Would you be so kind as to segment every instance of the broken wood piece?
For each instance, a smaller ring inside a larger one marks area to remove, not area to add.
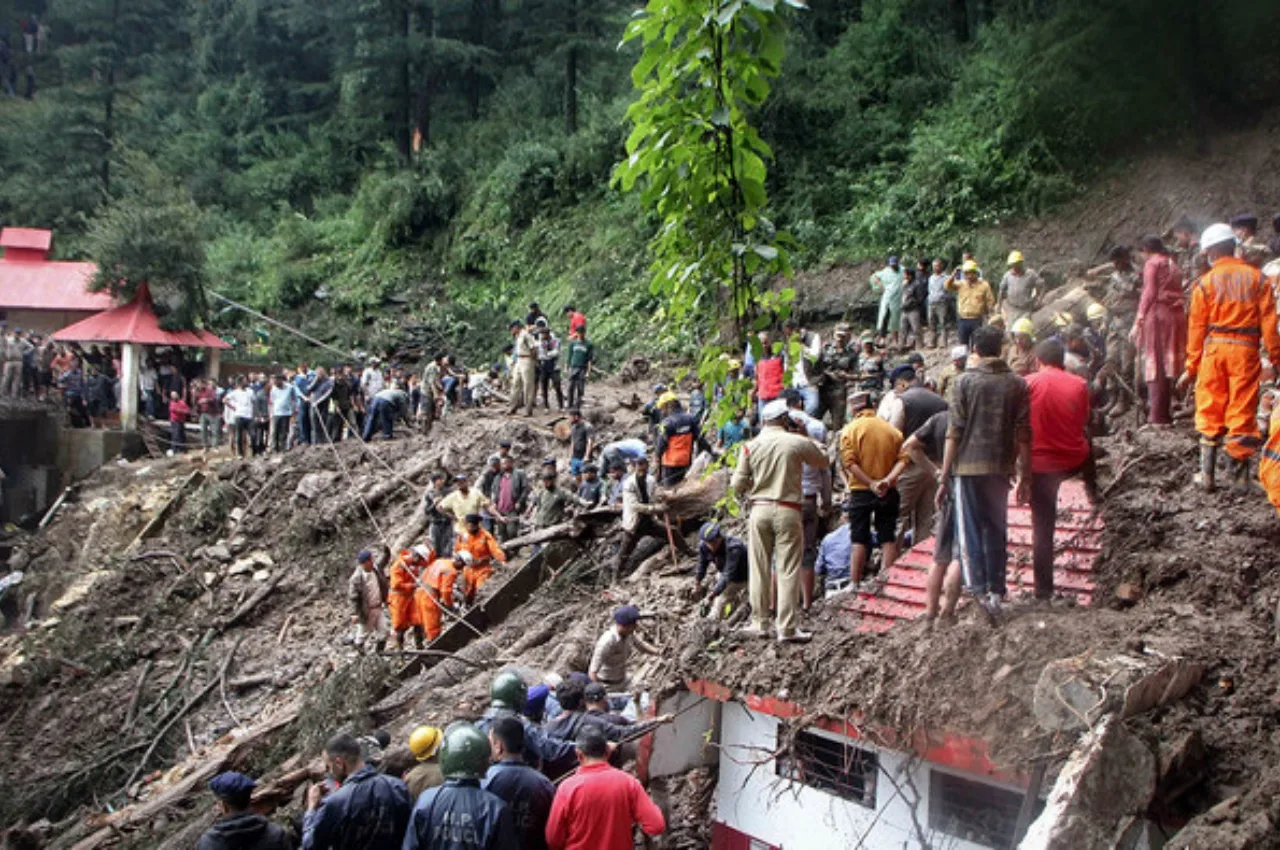
[[[277,645],[282,645],[294,618],[294,613],[290,612],[286,617],[277,637]]]
[[[244,677],[227,681],[227,688],[235,693],[239,693],[265,685],[270,685],[274,684],[275,678],[275,674],[271,673],[263,673]]]
[[[205,473],[199,469],[192,472],[179,488],[143,528],[125,550],[127,554],[137,550],[144,541],[156,535],[163,527],[169,517],[180,504],[205,481]]]
[[[132,728],[137,716],[137,710],[146,681],[154,665],[153,659],[148,659],[144,664],[128,704],[123,728],[126,732]]]
[[[145,768],[151,756],[169,730],[193,708],[209,694],[223,677],[244,638],[238,638],[224,659],[218,673],[211,677],[205,686],[167,719],[153,738],[150,745],[122,788],[125,793]]]
[[[224,631],[243,622],[254,610],[260,603],[270,595],[286,574],[286,569],[277,569],[270,579],[242,604],[237,609],[232,615],[217,626],[217,631]]]

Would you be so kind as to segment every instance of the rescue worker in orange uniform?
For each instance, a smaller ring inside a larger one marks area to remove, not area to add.
[[[429,546],[421,545],[400,552],[390,569],[388,603],[393,634],[393,647],[403,648],[405,632],[413,628],[415,646],[420,649],[423,644],[423,622],[421,611],[427,593],[421,581],[424,571],[434,558],[434,553]]]
[[[1262,451],[1262,456],[1259,462],[1259,478],[1267,494],[1268,499],[1280,514],[1280,401],[1277,397],[1277,392],[1272,390],[1263,401],[1264,410],[1270,407],[1269,430],[1268,440]]]
[[[442,631],[442,608],[446,608],[451,612],[455,611],[454,594],[458,572],[453,559],[437,558],[426,571],[423,578],[423,583],[426,587],[420,603],[421,617],[428,641],[434,641]],[[464,560],[468,557],[464,552],[458,557]]]
[[[474,604],[475,592],[493,576],[493,562],[505,564],[507,560],[506,555],[493,535],[481,525],[482,517],[478,514],[468,514],[465,518],[465,533],[456,539],[454,549],[455,555],[465,552],[470,555],[471,563],[462,568],[463,591],[466,606]]]
[[[1189,316],[1186,369],[1178,384],[1180,392],[1195,381],[1196,429],[1201,435],[1201,468],[1199,482],[1206,492],[1213,492],[1218,448],[1223,445],[1230,459],[1232,483],[1241,490],[1249,487],[1249,460],[1262,444],[1257,418],[1261,364],[1258,344],[1264,345],[1273,363],[1280,362],[1280,334],[1277,330],[1275,296],[1258,269],[1235,257],[1236,237],[1228,224],[1213,224],[1201,236],[1201,248],[1212,267],[1193,286]]]
[[[668,391],[658,399],[658,405],[664,416],[659,426],[655,448],[658,459],[658,479],[660,486],[671,487],[683,481],[698,449],[710,452],[710,447],[702,434],[700,424],[697,418],[681,409],[678,398],[674,392]]]

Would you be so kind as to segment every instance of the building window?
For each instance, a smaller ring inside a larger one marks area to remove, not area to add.
[[[795,736],[794,744],[786,755],[776,758],[776,775],[854,802],[871,809],[875,809],[878,758],[875,752],[858,748],[844,739],[809,731],[801,731]],[[779,750],[784,748],[786,731],[779,728]]]
[[[1018,816],[1024,795],[1020,793],[933,769],[930,778],[930,807],[929,820],[931,828],[951,836],[992,848],[1007,848],[1013,844]]]

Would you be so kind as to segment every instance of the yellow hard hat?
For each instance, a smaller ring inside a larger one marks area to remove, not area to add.
[[[667,391],[657,399],[657,406],[660,408],[672,403],[676,403],[678,401],[678,397],[673,391]]]
[[[436,754],[442,742],[442,733],[439,728],[431,726],[418,726],[411,734],[409,740],[409,748],[418,761],[425,761]]]
[[[1035,332],[1035,328],[1034,324],[1030,318],[1024,316],[1015,321],[1011,330],[1015,334],[1025,334],[1029,336],[1034,336]]]
[[[1086,313],[1088,320],[1093,320],[1103,318],[1107,315],[1107,310],[1102,304],[1094,302],[1090,304],[1087,309]]]
[[[1014,250],[1008,256],[1007,263],[1010,267],[1015,264],[1024,262],[1024,256],[1020,251]]]
[[[741,361],[735,358],[728,359],[727,365],[729,370],[733,370],[740,369],[742,365]]]
[[[967,260],[961,265],[962,272],[975,272],[979,271],[979,266],[974,260]]]
[[[1073,323],[1073,317],[1066,313],[1057,313],[1055,316],[1055,325],[1060,328],[1065,328],[1069,326]]]

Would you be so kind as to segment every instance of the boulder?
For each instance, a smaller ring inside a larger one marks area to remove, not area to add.
[[[306,474],[299,482],[295,490],[295,495],[300,498],[313,501],[327,494],[338,483],[339,475],[335,472],[316,472]]]

